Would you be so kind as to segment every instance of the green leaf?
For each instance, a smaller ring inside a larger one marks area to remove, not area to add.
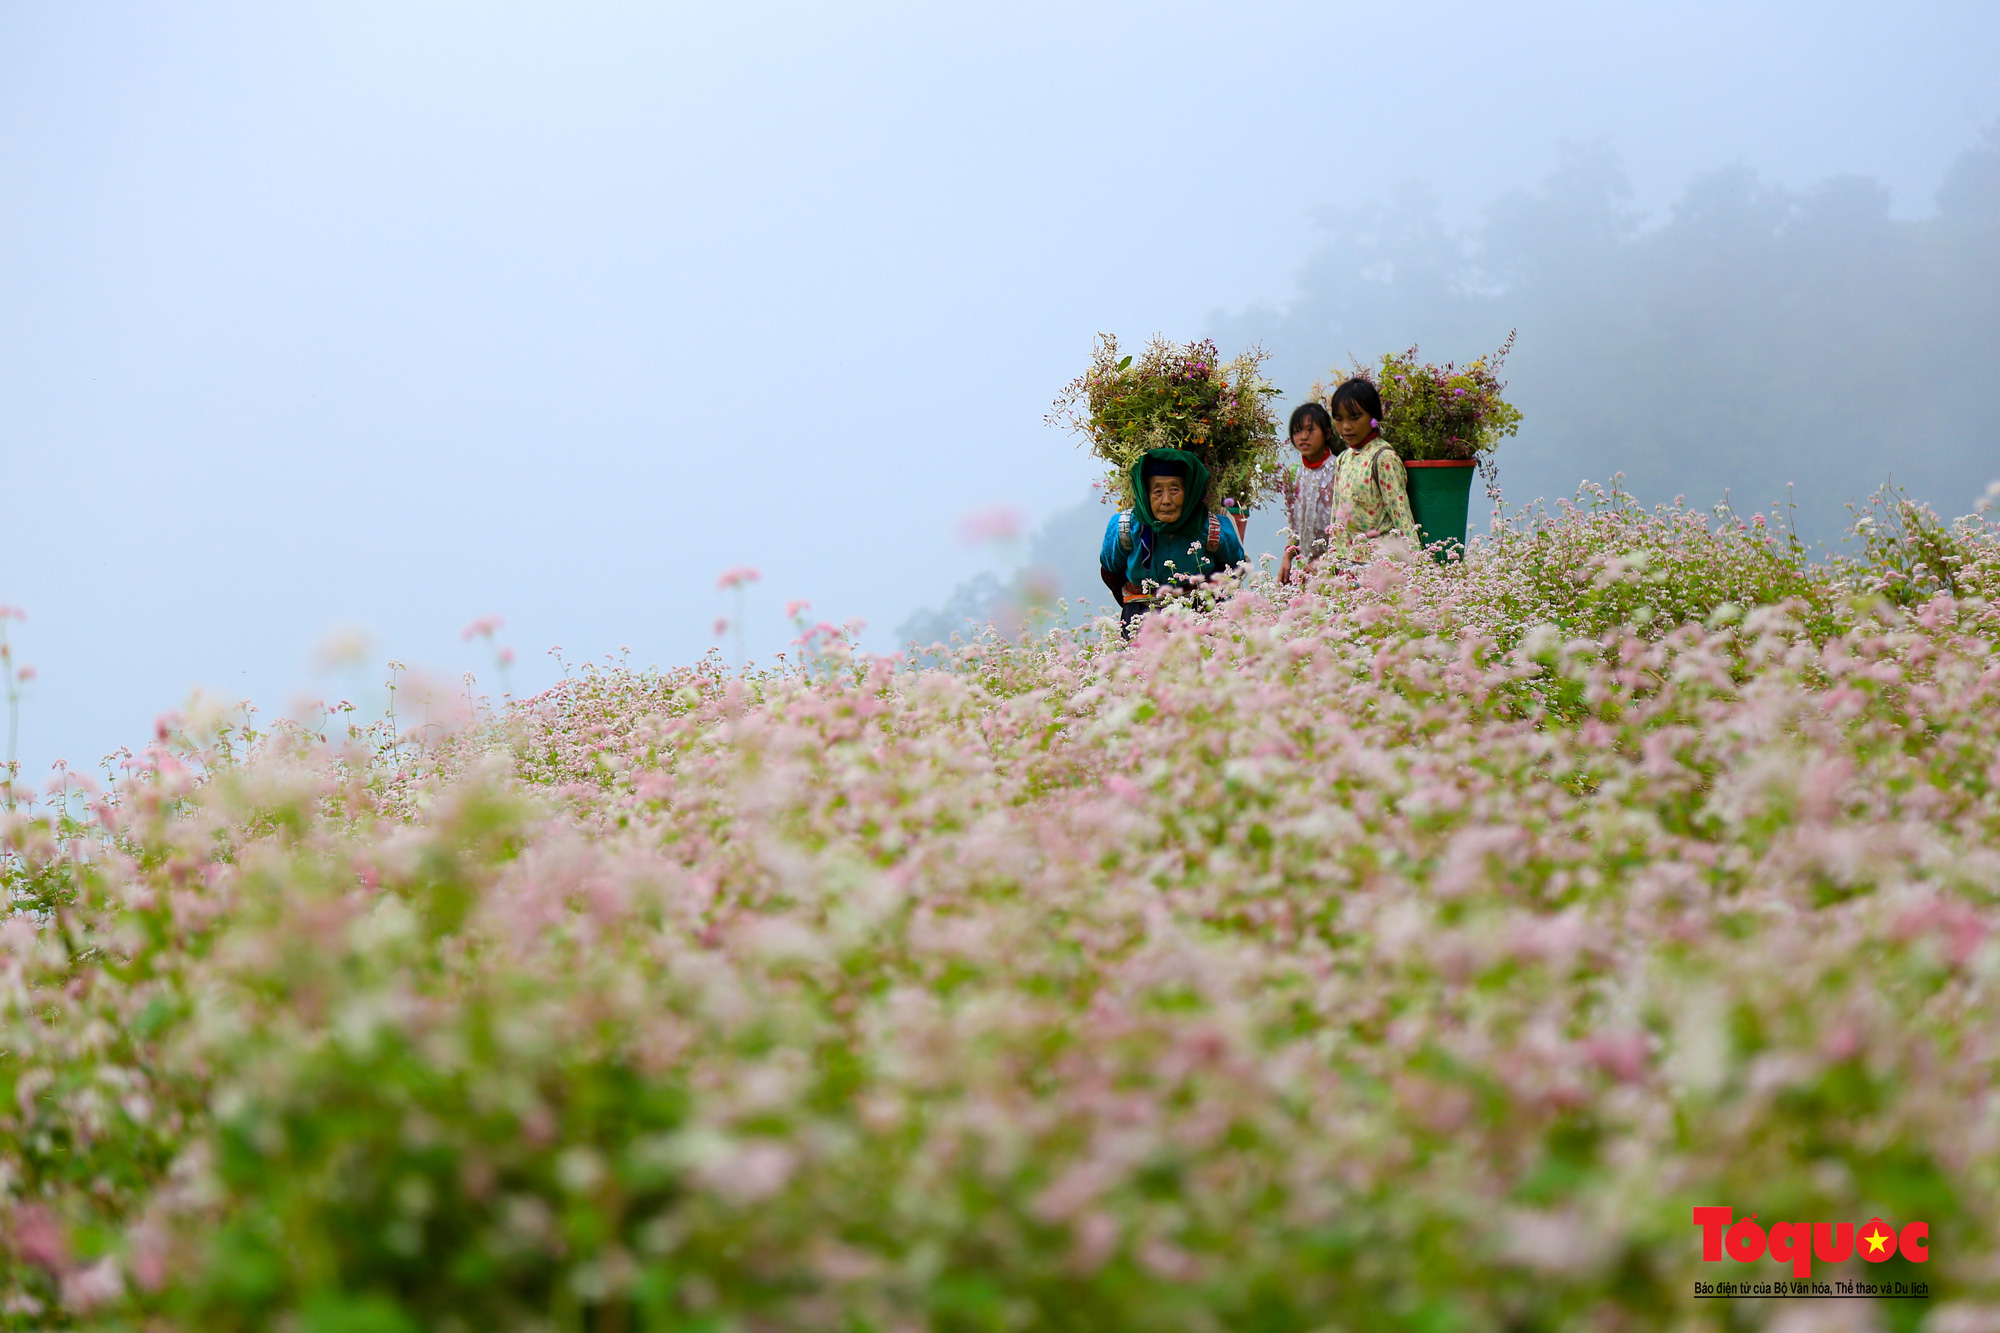
[[[301,1312],[300,1327],[307,1333],[416,1333],[418,1326],[396,1302],[382,1295],[323,1292],[310,1297]]]

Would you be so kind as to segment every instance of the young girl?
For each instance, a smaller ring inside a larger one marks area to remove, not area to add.
[[[1407,472],[1402,461],[1380,436],[1379,424],[1384,411],[1376,386],[1359,377],[1344,381],[1331,398],[1333,428],[1348,448],[1339,458],[1335,489],[1335,523],[1349,533],[1371,539],[1397,533],[1415,547],[1422,544],[1408,501]]]
[[[1325,552],[1335,507],[1335,485],[1338,473],[1333,422],[1326,408],[1315,400],[1297,407],[1290,416],[1289,431],[1291,442],[1300,454],[1300,468],[1288,469],[1283,484],[1288,526],[1293,536],[1281,559],[1278,581],[1288,583],[1295,564],[1308,565]]]

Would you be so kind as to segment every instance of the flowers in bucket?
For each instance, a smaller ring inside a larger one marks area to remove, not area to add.
[[[1501,438],[1516,434],[1522,414],[1500,396],[1506,384],[1498,378],[1499,368],[1512,347],[1515,335],[1511,332],[1497,351],[1462,365],[1448,362],[1441,366],[1420,361],[1415,345],[1400,354],[1385,354],[1374,372],[1356,363],[1349,373],[1375,384],[1383,400],[1385,415],[1381,428],[1384,439],[1405,461],[1472,460],[1486,462]],[[1324,384],[1314,385],[1314,397],[1325,398],[1329,391]]]
[[[1089,368],[1063,388],[1045,421],[1073,428],[1108,467],[1102,486],[1113,503],[1130,506],[1130,466],[1149,448],[1174,447],[1192,452],[1207,465],[1212,483],[1204,502],[1217,509],[1232,504],[1244,512],[1275,492],[1279,481],[1276,424],[1269,402],[1279,391],[1258,373],[1267,353],[1256,347],[1225,363],[1212,339],[1180,344],[1156,336],[1141,353],[1121,355],[1116,337],[1099,333]]]
[[[1489,497],[1499,499],[1490,457],[1501,438],[1516,434],[1522,414],[1501,396],[1505,386],[1497,374],[1515,339],[1512,331],[1497,350],[1463,365],[1423,363],[1415,344],[1400,354],[1385,354],[1374,372],[1355,362],[1348,374],[1374,383],[1383,401],[1382,437],[1407,466],[1408,499],[1423,542],[1438,560],[1447,560],[1463,549],[1468,533],[1469,492],[1475,463],[1487,480]],[[1328,389],[1323,382],[1313,387],[1314,397],[1326,398]]]

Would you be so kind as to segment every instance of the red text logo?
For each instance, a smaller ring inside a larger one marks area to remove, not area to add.
[[[1829,1265],[1844,1262],[1856,1254],[1871,1263],[1882,1263],[1898,1254],[1914,1264],[1928,1261],[1928,1223],[1908,1222],[1898,1232],[1877,1216],[1857,1228],[1853,1223],[1775,1223],[1767,1230],[1756,1222],[1754,1213],[1732,1223],[1733,1210],[1727,1206],[1693,1207],[1693,1224],[1702,1229],[1702,1257],[1705,1262],[1720,1262],[1725,1256],[1748,1264],[1766,1256],[1791,1264],[1794,1278],[1808,1278],[1814,1256]]]

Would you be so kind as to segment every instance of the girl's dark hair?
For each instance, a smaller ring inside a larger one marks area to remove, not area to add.
[[[1331,417],[1326,407],[1315,401],[1309,401],[1294,409],[1290,417],[1287,435],[1288,439],[1295,436],[1309,424],[1318,424],[1326,441],[1333,442],[1335,438]]]
[[[1372,421],[1380,422],[1384,415],[1381,398],[1375,385],[1360,376],[1344,381],[1334,392],[1330,401],[1330,408],[1336,412],[1343,403],[1352,403],[1366,413]]]

